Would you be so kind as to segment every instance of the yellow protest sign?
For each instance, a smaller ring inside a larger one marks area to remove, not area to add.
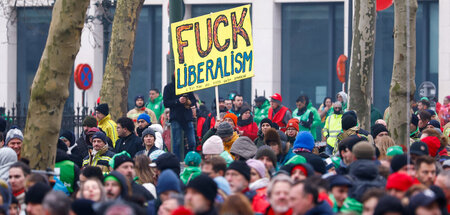
[[[253,46],[252,31],[250,15],[250,5],[243,6],[206,15],[174,23],[171,24],[172,43],[174,52],[175,66],[176,93],[177,95],[224,84],[231,82],[249,78],[254,76],[253,65]]]

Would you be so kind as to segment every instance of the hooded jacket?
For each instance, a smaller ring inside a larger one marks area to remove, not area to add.
[[[349,191],[349,197],[358,200],[356,201],[361,201],[361,198],[365,191],[373,187],[385,187],[387,181],[379,174],[378,167],[374,161],[370,160],[360,159],[362,160],[357,160],[352,163],[348,166],[349,171],[349,175],[352,180],[353,185]]]
[[[270,106],[270,104],[268,100],[266,99],[259,109],[256,105],[254,108],[254,122],[258,125],[260,124],[261,120],[268,117],[268,113]]]
[[[71,160],[69,155],[63,150],[61,149],[57,149],[56,157],[55,162],[55,170],[58,169],[60,175],[59,177],[61,181],[67,189],[68,193],[73,193],[73,191],[77,189],[78,185],[74,182],[78,181],[80,170],[78,166]]]
[[[114,176],[119,182],[121,186],[121,191],[119,197],[120,198],[127,200],[129,198],[130,194],[130,189],[129,191],[130,186],[127,182],[126,178],[122,174],[117,171],[113,171],[108,175]]]
[[[159,120],[161,115],[163,114],[165,108],[163,102],[163,97],[160,93],[160,95],[152,101],[151,101],[150,97],[148,100],[148,104],[147,102],[146,108],[151,110],[153,111],[155,115],[157,120]]]
[[[111,140],[113,145],[114,148],[115,146],[115,144],[118,139],[118,136],[116,128],[117,128],[117,124],[112,120],[111,121],[111,116],[109,113],[106,117],[99,121],[98,126],[101,130],[105,132],[107,137],[108,136]]]
[[[9,170],[11,165],[17,161],[17,156],[16,152],[12,149],[8,147],[2,147],[4,148],[0,148],[0,179],[6,182],[10,181],[9,180]]]
[[[230,152],[233,155],[238,155],[246,160],[247,160],[254,157],[256,153],[257,149],[257,148],[253,142],[252,143],[251,139],[245,136],[243,136],[238,138],[234,141],[234,142],[231,147]]]
[[[314,107],[313,106],[311,102],[308,102],[307,106],[305,107],[300,110],[298,108],[294,110],[293,114],[293,118],[297,118],[299,121],[299,131],[309,131],[313,136],[316,141],[318,140],[317,133],[316,131],[318,126],[320,126],[321,122],[321,119],[319,114],[316,108]]]

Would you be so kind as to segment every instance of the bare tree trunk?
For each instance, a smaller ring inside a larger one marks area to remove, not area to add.
[[[30,160],[30,168],[45,170],[46,168],[54,166],[56,151],[56,147],[62,120],[62,115],[65,102],[69,95],[69,83],[73,68],[75,58],[80,48],[81,31],[83,27],[89,0],[58,0],[54,5],[50,27],[46,45],[36,74],[32,85],[24,137],[24,145],[22,149],[21,156]]]
[[[410,124],[408,120],[410,117],[407,113],[408,109],[410,109],[408,99],[414,95],[415,89],[416,42],[416,22],[417,0],[396,0],[394,2],[395,9],[394,32],[394,61],[392,77],[390,88],[390,119],[388,123],[388,126],[391,136],[397,144],[405,144],[409,143],[407,131]],[[407,2],[409,1],[409,20],[407,18]],[[407,92],[407,80],[409,80],[410,86],[410,92]],[[410,71],[409,78],[407,75],[408,63]],[[407,25],[409,21],[409,32],[408,33]],[[407,37],[409,33],[409,45]],[[410,57],[408,62],[408,53]]]
[[[136,31],[139,15],[145,0],[118,0],[113,22],[110,46],[103,79],[102,86],[100,93],[101,97],[101,103],[108,103],[110,108],[110,112],[112,119],[116,120],[120,117],[126,115],[127,111],[128,88],[132,65],[135,42]]]
[[[355,7],[353,22],[352,47],[349,76],[349,88],[348,92],[349,96],[348,110],[356,110],[361,127],[367,130],[370,130],[371,117],[370,116],[371,111],[372,89],[372,79],[375,45],[376,6],[376,0],[357,0],[359,1],[354,1]]]

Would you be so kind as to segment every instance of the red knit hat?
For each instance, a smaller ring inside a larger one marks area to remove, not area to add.
[[[305,176],[309,176],[308,175],[307,171],[305,167],[301,165],[298,165],[293,168],[292,169],[291,174],[294,173],[295,170],[301,170]]]
[[[232,119],[235,125],[236,127],[237,125],[237,120],[238,120],[236,115],[232,113],[227,113],[223,118],[223,119],[228,118]]]
[[[386,186],[386,190],[393,189],[399,190],[402,191],[407,191],[414,183],[414,179],[410,176],[404,173],[397,173],[399,172],[391,174],[389,177],[388,177]]]
[[[291,127],[295,128],[298,133],[299,129],[299,120],[295,118],[293,118],[289,120],[287,126],[286,126],[287,128]]]
[[[426,143],[428,147],[429,153],[430,156],[435,157],[439,148],[440,148],[440,142],[439,138],[438,138],[434,136],[428,136],[420,140],[425,143]]]

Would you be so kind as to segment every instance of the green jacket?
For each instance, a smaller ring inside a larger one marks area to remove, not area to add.
[[[165,106],[164,108],[163,100],[163,96],[160,94],[153,102],[149,99],[147,104],[146,107],[154,112],[159,124],[160,117],[164,112]]]
[[[254,121],[258,126],[259,128],[261,120],[268,117],[268,113],[270,106],[270,104],[268,100],[267,100],[262,104],[261,108],[259,108],[255,106],[254,111]]]
[[[299,127],[299,131],[309,131],[313,136],[315,141],[318,141],[317,134],[317,127],[321,125],[321,119],[319,114],[316,108],[312,106],[312,102],[309,102],[306,108],[306,110],[303,114],[299,115],[298,111],[299,112],[298,108],[294,110],[293,115],[292,113],[293,118],[297,118],[300,122]],[[312,113],[312,120],[310,120],[310,116]]]
[[[200,167],[190,166],[186,166],[183,171],[180,175],[180,179],[182,180],[184,184],[187,184],[188,182],[201,174],[201,170]]]

